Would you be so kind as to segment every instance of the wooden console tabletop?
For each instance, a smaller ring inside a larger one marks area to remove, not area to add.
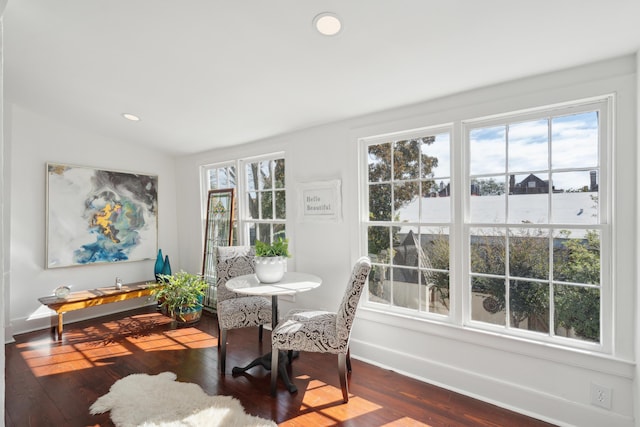
[[[57,335],[58,340],[62,340],[63,326],[63,314],[67,312],[104,304],[132,299],[150,295],[154,281],[137,282],[128,284],[123,284],[121,289],[116,289],[116,286],[104,287],[74,292],[70,293],[67,297],[61,298],[54,296],[49,296],[38,298],[39,302],[53,310],[57,313]],[[54,324],[52,327],[56,328]]]

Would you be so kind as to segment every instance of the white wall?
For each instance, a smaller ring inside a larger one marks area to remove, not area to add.
[[[634,386],[634,402],[640,402],[640,332],[636,331],[635,340],[635,351],[636,359]],[[636,195],[637,200],[636,213],[640,211],[640,176],[638,176],[637,165],[640,165],[640,149],[636,154]],[[636,315],[634,323],[640,329],[640,289],[636,283],[636,308],[635,313]],[[636,145],[640,147],[640,132],[638,132],[638,123],[640,123],[640,108],[637,108],[636,125]],[[640,403],[636,403],[635,408],[635,413],[636,427],[640,427]],[[640,243],[640,228],[638,215],[636,215],[636,241]],[[640,279],[640,263],[636,263],[636,277]],[[640,88],[640,72],[636,74],[637,80],[636,88]],[[640,54],[636,56],[637,63],[636,68],[640,71]],[[640,106],[640,89],[637,93],[637,106]],[[638,252],[635,254],[637,259]]]
[[[8,247],[5,237],[8,233],[5,223],[5,162],[4,127],[3,107],[4,103],[4,75],[3,22],[0,20],[0,127],[0,298],[0,330],[4,334],[6,321],[5,316],[6,314],[5,305],[7,294],[5,283],[5,271],[9,271],[5,264],[8,264]],[[2,417],[0,421],[0,427],[5,425],[4,419],[5,395],[5,350],[4,347],[0,353],[0,377],[2,380],[0,383],[0,404],[2,407]],[[6,4],[6,0],[0,1],[0,17],[2,17]]]
[[[10,303],[7,307],[11,323],[7,329],[6,340],[11,340],[11,335],[50,326],[50,311],[39,304],[36,298],[52,294],[53,289],[63,284],[70,285],[74,291],[112,285],[117,275],[126,283],[153,279],[154,260],[51,269],[45,269],[45,212],[46,162],[52,162],[158,175],[158,195],[159,247],[170,257],[172,269],[180,269],[180,259],[178,255],[176,208],[175,163],[173,157],[121,141],[116,141],[69,127],[14,105],[8,105],[5,117],[11,126],[6,143],[10,145],[10,201]],[[146,298],[86,309],[65,314],[65,323],[127,309],[148,303]]]
[[[473,117],[615,92],[617,96],[617,134],[614,174],[617,186],[614,213],[614,271],[616,280],[614,328],[615,332],[614,355],[597,355],[469,331],[457,326],[427,321],[417,321],[378,312],[361,304],[353,331],[351,349],[354,357],[509,408],[563,425],[598,426],[630,426],[634,424],[633,386],[638,336],[635,289],[637,285],[636,262],[637,239],[628,238],[636,235],[637,202],[636,177],[637,156],[635,127],[636,111],[636,57],[627,57],[499,85],[424,103],[318,127],[247,144],[239,147],[216,150],[178,159],[176,171],[179,205],[184,206],[201,206],[198,169],[201,165],[281,150],[286,151],[288,229],[294,256],[290,268],[313,273],[323,277],[323,286],[311,292],[298,294],[295,306],[335,309],[340,299],[353,261],[359,256],[357,145],[358,137],[450,122],[455,119]],[[344,221],[336,223],[302,223],[298,221],[296,184],[337,178],[342,180]],[[192,268],[200,268],[202,232],[201,221],[193,209],[178,212],[181,258]],[[590,405],[589,389],[592,381],[613,389],[613,405],[610,411]],[[295,303],[283,302],[282,313]]]
[[[294,219],[297,214],[294,204],[296,200],[297,183],[338,179],[344,180],[344,171],[349,168],[349,161],[343,154],[330,159],[329,152],[348,137],[348,131],[343,126],[328,126],[304,131],[304,139],[321,142],[315,145],[303,143],[298,134],[284,135],[273,140],[189,156],[178,160],[176,172],[179,187],[178,204],[184,206],[201,205],[199,167],[204,165],[281,151],[286,151],[287,197],[287,216]],[[288,233],[295,237],[289,242],[293,256],[289,261],[289,269],[308,272],[320,275],[323,279],[325,292],[318,294],[298,294],[296,297],[299,302],[313,302],[323,308],[335,308],[340,301],[346,280],[344,271],[350,269],[350,246],[344,237],[349,235],[350,230],[347,221],[332,224],[314,223],[303,224],[292,221],[287,227]],[[195,271],[201,269],[203,237],[202,223],[199,210],[179,211],[180,256],[186,267]],[[326,248],[337,238],[341,243],[327,251]],[[306,162],[299,162],[299,158],[312,158],[318,161]],[[300,242],[313,242],[313,244],[300,244]]]

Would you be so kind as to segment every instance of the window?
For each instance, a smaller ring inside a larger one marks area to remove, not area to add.
[[[206,208],[206,195],[209,190],[215,190],[233,188],[236,192],[234,202],[234,211],[238,213],[238,196],[237,173],[235,164],[228,164],[224,165],[218,165],[205,167],[203,170],[204,179],[206,183],[205,188],[204,205]],[[233,229],[233,245],[238,245],[237,217],[232,219]],[[206,220],[206,213],[203,216],[203,225]]]
[[[465,222],[466,253],[468,257],[469,319],[481,325],[495,325],[507,331],[526,331],[547,338],[563,338],[596,343],[601,343],[602,234],[607,232],[600,188],[602,141],[606,141],[606,102],[544,110],[483,121],[468,122],[464,126],[469,154],[468,176],[473,190],[466,199],[469,210],[469,220]],[[503,189],[496,192],[485,190],[496,184]]]
[[[574,347],[603,348],[611,333],[602,327],[610,324],[605,317],[611,296],[608,253],[610,245],[607,151],[610,145],[610,97],[600,99],[458,122],[462,131],[458,141],[452,139],[453,132],[446,127],[406,132],[362,139],[363,182],[367,183],[362,204],[369,213],[363,221],[365,245],[374,265],[367,296],[367,305],[420,318],[439,318],[458,325]],[[452,155],[451,146],[463,147]],[[455,255],[463,262],[449,262]]]
[[[255,239],[271,243],[277,237],[286,237],[286,200],[285,177],[285,161],[282,154],[256,159],[246,159],[220,164],[204,166],[202,170],[203,190],[203,206],[206,207],[207,194],[208,190],[231,188],[235,189],[235,208],[236,216],[233,220],[233,245],[255,245]],[[215,310],[216,298],[215,277],[210,277],[210,287],[205,298],[205,307]],[[206,213],[203,207],[202,223],[204,236]],[[238,170],[242,175],[238,177]]]
[[[274,239],[286,237],[286,208],[285,175],[285,162],[283,158],[245,162],[244,216],[244,225],[248,238],[248,243],[254,245],[256,240],[272,243]]]
[[[227,163],[207,166],[203,168],[204,194],[211,189],[236,188],[236,208],[237,216],[234,222],[234,244],[254,245],[256,239],[267,242],[272,242],[274,238],[286,237],[286,199],[285,176],[285,160],[282,154],[259,158],[245,159]],[[242,174],[238,180],[238,170]]]
[[[374,266],[369,281],[368,300],[372,303],[419,313],[449,314],[449,232],[451,225],[450,186],[451,182],[450,151],[450,129],[424,129],[387,138],[369,140],[366,147],[368,216],[366,223],[367,247]]]

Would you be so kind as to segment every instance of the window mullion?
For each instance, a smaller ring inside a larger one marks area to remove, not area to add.
[[[556,329],[555,326],[555,300],[554,296],[555,292],[554,275],[554,255],[553,251],[554,247],[555,229],[550,227],[549,232],[549,240],[548,244],[549,248],[549,270],[548,274],[549,282],[549,336],[554,338]]]
[[[471,181],[468,174],[469,168],[468,162],[469,152],[467,141],[468,135],[463,126],[459,124],[451,127],[451,142],[450,146],[451,154],[451,196],[452,222],[450,238],[451,242],[450,256],[451,302],[450,300],[452,323],[459,325],[466,325],[470,320],[470,308],[471,304],[470,295],[470,257],[469,252],[470,230],[467,224],[469,217],[469,202]],[[454,256],[462,253],[462,257]]]
[[[248,231],[246,228],[246,221],[248,209],[248,187],[246,169],[246,163],[241,160],[236,160],[236,177],[238,188],[238,194],[241,195],[238,199],[238,210],[236,219],[238,223],[238,227],[237,227],[239,235],[237,240],[239,244],[245,245],[248,244]]]

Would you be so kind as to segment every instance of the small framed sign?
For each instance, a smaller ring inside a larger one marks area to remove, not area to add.
[[[300,214],[301,221],[332,221],[336,222],[341,220],[341,180],[325,181],[299,184]]]

